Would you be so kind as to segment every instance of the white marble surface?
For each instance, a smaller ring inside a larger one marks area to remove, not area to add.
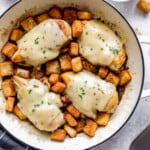
[[[111,139],[104,143],[94,148],[91,149],[93,150],[128,150],[130,146],[131,143],[135,138],[144,128],[150,124],[149,113],[150,115],[150,97],[145,98],[141,99],[133,115],[125,126],[114,136]],[[136,27],[143,34],[141,35],[149,36],[150,38],[150,13],[146,15],[137,9],[136,6],[137,0],[131,0],[127,2],[123,2],[119,3],[117,2],[113,2],[110,0],[105,0],[115,6],[126,18],[135,30]],[[150,77],[149,79],[150,71],[149,67],[150,65],[150,44],[142,44],[142,49],[144,54],[146,71],[144,89],[150,88]],[[2,4],[4,5],[0,5],[0,14],[6,9],[8,8],[10,4],[14,2],[16,0],[0,0],[0,4],[4,3]]]

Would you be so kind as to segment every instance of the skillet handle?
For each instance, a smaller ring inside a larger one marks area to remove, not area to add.
[[[13,6],[20,2],[22,0],[0,0],[0,18]]]
[[[141,44],[149,44],[150,46],[150,37],[142,35],[138,36],[137,36],[139,41],[140,41]],[[141,98],[142,98],[150,96],[150,89],[145,89],[142,91]]]

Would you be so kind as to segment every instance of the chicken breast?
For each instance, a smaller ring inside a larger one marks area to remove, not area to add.
[[[126,57],[125,52],[123,48],[123,44],[122,43],[115,33],[107,26],[103,23],[99,21],[95,20],[91,20],[86,23],[83,28],[83,32],[79,40],[78,39],[79,45],[79,53],[90,62],[95,65],[101,65],[110,67],[110,69],[115,70],[119,70],[120,67],[124,64]]]
[[[34,66],[37,66],[42,64],[57,57],[58,56],[60,52],[60,48],[71,39],[71,29],[68,23],[63,20],[55,19],[49,19],[44,21],[35,27],[30,31],[23,36],[17,43],[18,50],[17,51],[12,58],[12,61],[17,62],[19,62],[17,63],[24,61],[26,65],[27,64]]]
[[[65,92],[69,99],[78,110],[85,115],[91,118],[95,118],[96,116],[96,110],[105,112],[112,113],[114,112],[118,103],[118,94],[114,85],[101,79],[97,76],[91,73],[86,71],[83,71],[76,74],[75,74],[72,72],[67,72],[61,75],[63,80],[67,85]]]
[[[49,92],[46,86],[38,80],[34,79],[26,80],[22,78],[15,76],[12,78],[17,86],[17,96],[19,100],[21,107],[22,110],[27,117],[33,124],[34,126],[40,130],[45,131],[52,131],[56,129],[62,125],[65,121],[63,115],[63,114],[60,109],[61,106],[62,108],[62,103],[60,99],[60,96],[52,92]]]

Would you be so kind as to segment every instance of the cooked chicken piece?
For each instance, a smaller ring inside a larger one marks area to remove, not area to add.
[[[126,59],[126,56],[125,51],[123,47],[123,45],[121,41],[113,31],[108,26],[103,23],[99,21],[94,20],[90,20],[92,21],[89,21],[84,25],[82,34],[79,40],[78,39],[79,45],[79,53],[90,62],[95,65],[101,65],[110,67],[113,70],[119,70],[124,63]]]
[[[35,27],[27,33],[18,41],[17,40],[17,45],[18,49],[12,58],[12,61],[17,62],[22,62],[22,61],[33,66],[37,66],[55,58],[59,55],[61,47],[65,44],[70,40],[71,40],[71,29],[68,23],[63,20],[55,19],[47,19]]]
[[[78,110],[85,115],[89,117],[94,118],[96,117],[96,110],[111,113],[113,113],[118,103],[118,94],[114,85],[101,79],[97,76],[96,76],[91,73],[87,71],[83,71],[81,72],[76,74],[72,72],[67,72],[62,74],[62,76],[61,76],[63,80],[67,85],[65,92],[69,99]]]
[[[45,131],[53,131],[59,127],[65,122],[63,114],[59,108],[63,105],[60,99],[60,96],[52,92],[49,92],[46,86],[38,80],[34,79],[27,80],[19,77],[18,76],[14,76],[13,79],[16,85],[17,89],[17,96],[20,102],[22,110],[27,117],[33,124],[34,126],[40,130]]]

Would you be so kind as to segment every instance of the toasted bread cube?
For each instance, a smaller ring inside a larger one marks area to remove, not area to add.
[[[49,81],[51,85],[55,84],[55,83],[60,81],[60,76],[61,75],[54,73],[50,75],[49,80]]]
[[[124,70],[122,71],[121,71],[119,75],[120,79],[119,85],[122,86],[127,85],[125,84],[129,83],[130,79],[131,81],[131,76],[128,70]]]
[[[15,96],[16,94],[16,92],[14,84],[12,80],[8,79],[9,80],[4,80],[2,83],[2,91],[4,96],[7,97]]]
[[[82,132],[85,125],[85,121],[84,120],[80,120],[75,128],[75,130],[78,132],[76,133]]]
[[[61,82],[59,82],[55,83],[52,87],[51,90],[56,93],[63,93],[66,87],[66,85],[65,84]]]
[[[15,102],[15,98],[13,97],[8,97],[7,101],[6,102],[5,110],[9,112],[13,112],[13,110]]]
[[[107,81],[115,85],[116,87],[119,83],[119,79],[120,80],[118,76],[115,75],[111,72],[107,75],[106,80]]]
[[[47,86],[48,90],[50,90],[51,86],[49,82],[47,77],[43,77],[39,80],[46,86]]]
[[[96,123],[100,126],[106,126],[108,123],[110,118],[110,114],[106,113],[101,113],[97,114],[97,117],[95,121],[96,121]]]
[[[30,71],[25,69],[19,68],[17,68],[16,71],[16,75],[27,79],[30,78]]]
[[[78,56],[78,51],[79,53],[78,47],[78,43],[76,42],[71,42],[70,45],[69,54],[72,56]]]
[[[58,129],[54,131],[53,131],[50,136],[50,139],[56,141],[64,141],[64,140],[66,136],[66,131],[63,129]]]
[[[56,59],[55,61],[51,61],[46,63],[46,75],[48,75],[52,73],[60,73],[60,66],[58,61]]]
[[[28,18],[22,21],[21,24],[22,28],[27,32],[31,30],[32,28],[36,26],[36,23],[33,17],[28,17]]]
[[[65,119],[68,124],[73,127],[77,125],[77,121],[75,120],[71,114],[67,113],[65,113],[64,116]]]
[[[7,42],[4,46],[1,51],[2,53],[3,54],[8,57],[9,57],[9,58],[13,56],[13,55],[17,49],[17,46],[15,44],[8,42]]]
[[[79,38],[81,35],[83,31],[83,26],[80,20],[74,20],[71,27],[72,29],[72,37],[75,38]]]
[[[1,62],[0,65],[0,76],[2,77],[9,76],[13,75],[14,71],[13,70],[13,63],[11,61],[7,61],[5,62]]]
[[[61,74],[61,78],[66,85],[70,82],[70,76],[74,75],[74,73],[70,71],[71,72],[65,72]]]
[[[36,19],[37,23],[40,23],[45,20],[49,19],[49,15],[46,13],[42,13],[44,14],[41,14],[37,16],[36,15],[35,21]]]
[[[11,34],[10,37],[11,40],[16,42],[17,41],[24,35],[24,32],[20,29],[14,29]]]
[[[138,5],[137,3],[137,7],[145,13],[149,13],[150,11],[150,1],[148,0],[139,0]]]
[[[79,72],[83,69],[82,64],[81,57],[77,57],[73,58],[71,62],[72,66],[73,73],[74,72]]]
[[[92,120],[88,119],[86,122],[86,124],[83,129],[83,132],[87,135],[91,137],[93,137],[95,134],[96,130],[98,126],[97,126],[96,122],[95,122]]]
[[[77,14],[78,19],[83,20],[90,20],[91,18],[91,13],[86,11],[78,11]]]
[[[40,79],[43,77],[44,77],[44,72],[42,70],[35,68],[34,67],[31,73],[31,77],[33,78]]]
[[[71,64],[71,57],[68,55],[63,55],[59,58],[60,62],[61,70],[64,71],[68,71],[72,69]]]
[[[48,13],[50,17],[57,19],[62,19],[62,14],[61,9],[55,6],[56,7],[52,7]]]
[[[83,69],[87,70],[93,73],[96,73],[97,71],[96,66],[95,66],[86,60],[82,60],[82,63]]]
[[[63,19],[69,23],[70,24],[72,24],[73,20],[76,20],[77,18],[77,10],[74,8],[70,8],[72,7],[68,8],[65,8],[64,10]]]
[[[16,51],[12,57],[11,60],[16,63],[18,63],[22,61],[22,56],[21,56],[19,51]]]
[[[100,67],[98,72],[98,76],[103,79],[106,77],[109,71],[109,69],[105,67]]]
[[[61,102],[62,102],[65,107],[69,102],[68,98],[65,96],[61,96]]]
[[[70,104],[71,105],[68,105],[66,109],[67,109],[67,110],[73,117],[78,118],[79,118],[81,114],[74,106]]]
[[[21,120],[26,120],[27,118],[20,109],[17,105],[15,106],[13,111],[16,116]]]
[[[64,125],[64,129],[71,138],[76,137],[77,133],[75,129],[66,124]]]

